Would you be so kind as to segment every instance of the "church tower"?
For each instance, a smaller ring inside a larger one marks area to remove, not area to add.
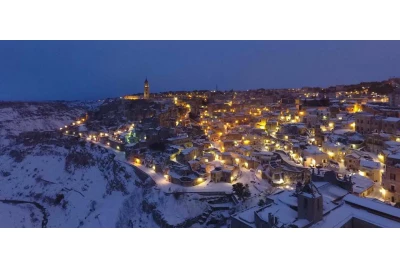
[[[149,99],[150,95],[149,84],[147,78],[146,79],[144,83],[144,99]]]

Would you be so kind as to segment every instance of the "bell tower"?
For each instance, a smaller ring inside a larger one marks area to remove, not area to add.
[[[146,76],[146,79],[144,83],[144,99],[149,99],[150,95],[149,84]]]

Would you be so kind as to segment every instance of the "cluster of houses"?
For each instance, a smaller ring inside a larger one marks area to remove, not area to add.
[[[308,227],[319,228],[395,228],[400,226],[400,209],[388,205],[378,200],[370,198],[361,198],[353,193],[355,189],[351,176],[345,176],[340,178],[332,171],[321,170],[317,172],[313,172],[308,180],[303,183],[299,182],[296,186],[296,190],[280,190],[264,198],[265,203],[239,212],[231,216],[231,227],[236,228],[304,228]]]
[[[207,180],[232,183],[238,179],[243,168],[254,171],[259,174],[261,179],[277,186],[294,185],[299,182],[304,183],[309,176],[311,168],[326,169],[356,174],[362,179],[371,181],[360,181],[357,193],[361,196],[368,196],[373,193],[375,183],[383,189],[380,193],[387,200],[394,204],[400,201],[400,109],[395,101],[400,92],[395,90],[391,96],[380,95],[371,90],[372,85],[364,84],[358,88],[341,86],[325,89],[314,88],[240,91],[213,91],[169,92],[149,95],[145,100],[135,96],[127,96],[121,100],[109,101],[97,111],[92,113],[69,126],[60,128],[63,134],[82,137],[125,152],[127,159],[134,163],[144,165],[163,175],[171,182],[185,186],[195,186]]]

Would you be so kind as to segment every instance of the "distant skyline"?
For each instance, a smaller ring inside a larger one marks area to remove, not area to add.
[[[364,81],[379,81],[400,76],[400,41],[0,41],[0,100],[61,100],[98,99],[142,92],[145,78],[149,79],[150,93],[169,91],[214,89],[217,84],[220,90],[242,90],[260,88],[294,88],[306,86],[316,86],[325,87],[333,85],[358,83]]]

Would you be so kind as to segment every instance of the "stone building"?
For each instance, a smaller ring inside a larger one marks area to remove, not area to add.
[[[383,171],[379,162],[376,162],[371,160],[361,159],[360,162],[359,173],[363,176],[365,176],[371,179],[372,181],[380,183],[382,180],[382,173]]]
[[[181,163],[185,163],[189,161],[197,158],[198,156],[199,158],[200,153],[199,149],[196,147],[192,147],[184,149],[183,149],[180,154],[176,156],[177,161]]]
[[[383,149],[384,151],[384,143],[385,141],[389,141],[391,138],[392,137],[388,134],[384,133],[373,133],[371,134],[367,134],[366,137],[365,143],[367,150],[373,153],[378,154],[382,152]]]
[[[384,190],[383,194],[384,198],[388,200],[393,203],[397,203],[400,202],[400,154],[392,154],[387,156],[386,161],[386,170],[383,175],[382,182],[382,186]]]

